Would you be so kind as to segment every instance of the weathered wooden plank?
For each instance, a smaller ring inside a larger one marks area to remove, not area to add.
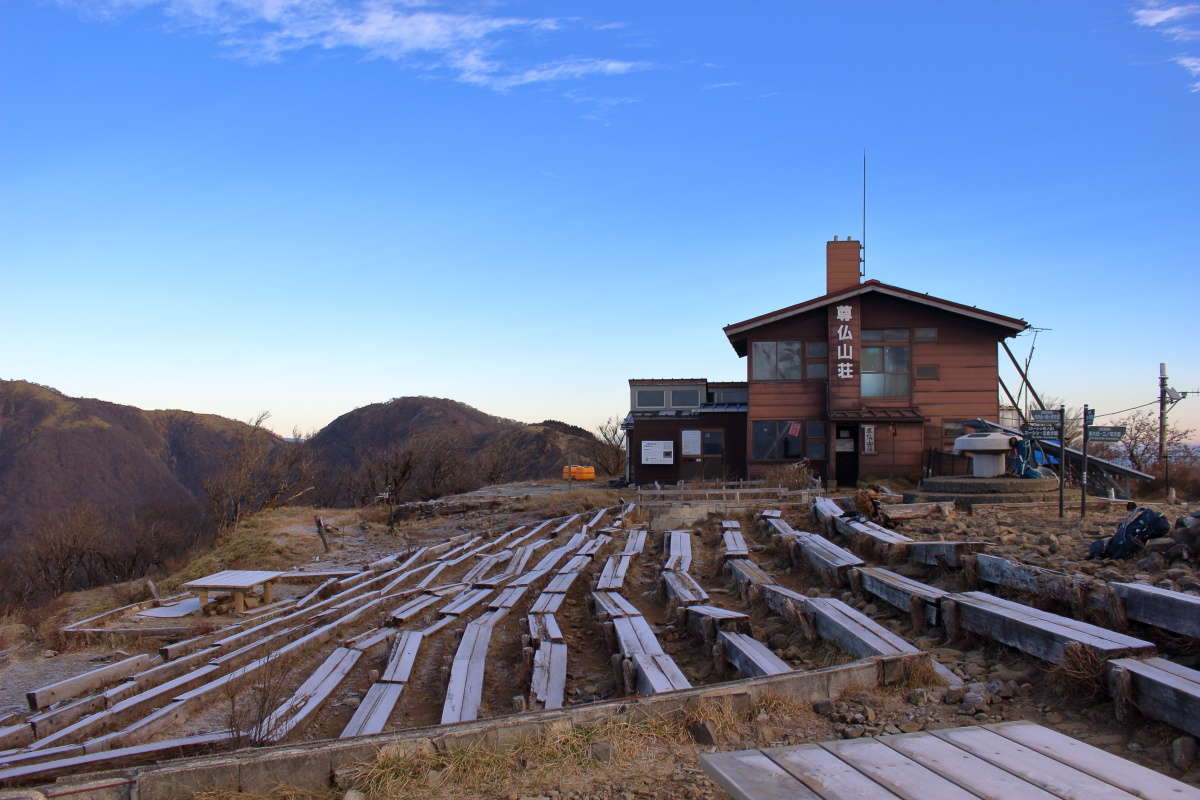
[[[278,741],[302,727],[344,680],[362,655],[361,651],[345,648],[336,648],[290,698],[280,705],[263,723],[261,735],[265,740]]]
[[[389,683],[377,682],[369,687],[362,701],[349,721],[340,734],[338,738],[346,738],[354,736],[376,734],[383,731],[400,698],[404,688],[404,683]]]
[[[763,644],[747,634],[727,631],[720,631],[717,636],[724,648],[726,659],[746,677],[779,674],[792,671],[792,667],[782,660]]]
[[[1032,749],[986,728],[972,726],[931,731],[932,735],[1066,800],[1132,800],[1136,797],[1112,784],[1094,777],[1054,758]],[[1130,764],[1114,756],[1108,756],[1115,761]]]
[[[561,532],[582,516],[580,513],[576,513],[565,518],[558,526],[553,529],[552,533],[557,534]]]
[[[745,540],[740,530],[728,530],[723,533],[724,554],[726,558],[749,558],[749,549]]]
[[[805,610],[808,597],[776,584],[774,585],[764,585],[761,589],[762,599],[772,611],[786,617],[790,617]]]
[[[668,599],[675,604],[684,606],[696,603],[702,603],[708,600],[709,596],[698,583],[685,572],[669,570],[664,570],[660,576],[661,584],[664,592]]]
[[[40,710],[56,702],[73,697],[114,682],[161,663],[163,658],[155,655],[138,654],[66,679],[26,692],[26,698],[31,710]]]
[[[917,648],[861,613],[839,600],[832,598],[806,598],[805,609],[812,614],[816,632],[822,638],[833,642],[847,652],[858,657],[865,657],[873,655],[887,655],[918,652]]]
[[[950,593],[944,590],[913,580],[886,569],[874,567],[857,567],[857,573],[860,578],[863,590],[906,612],[911,611],[914,597],[921,602],[926,623],[930,625],[939,625],[939,602]]]
[[[980,800],[977,796],[946,779],[914,760],[875,739],[864,738],[833,742],[822,742],[821,746],[900,797],[924,800]]]
[[[893,521],[923,518],[932,516],[949,517],[953,515],[955,507],[955,501],[936,501],[932,502],[908,503],[881,503],[878,510],[882,516]]]
[[[761,752],[786,771],[820,796],[824,800],[899,800],[903,799],[883,787],[817,744],[813,743],[796,746],[772,748],[764,748]]]
[[[975,796],[984,800],[1056,800],[1057,796],[957,747],[950,743],[927,732],[921,732],[880,737],[879,741],[946,779],[968,790]]]
[[[520,600],[529,587],[523,586],[505,588],[498,594],[497,598],[489,604],[489,609],[509,609],[515,606]]]
[[[1017,563],[1003,558],[982,553],[978,553],[973,556],[975,573],[980,580],[1068,603],[1073,603],[1078,592],[1077,586],[1083,582],[1083,577],[1054,570]]]
[[[778,583],[775,579],[747,558],[730,558],[725,561],[725,567],[741,594],[745,597],[753,588]]]
[[[1023,721],[1013,721],[982,726],[988,730],[1056,761],[1070,766],[1085,774],[1144,799],[1200,800],[1200,790],[1141,765],[1113,755],[1093,746],[1067,736],[1049,728]]]
[[[173,755],[184,755],[196,752],[231,739],[232,735],[227,731],[170,739],[150,744],[125,747],[19,766],[0,770],[0,782],[27,782],[42,776],[50,776],[94,765],[106,765],[110,766],[145,761],[156,754]]]
[[[425,594],[414,598],[393,610],[390,616],[392,624],[402,624],[422,613],[426,609],[440,600],[436,594]]]
[[[953,568],[960,568],[963,564],[963,557],[968,554],[977,553],[987,548],[987,543],[978,541],[912,541],[905,546],[910,561],[920,564],[934,566],[942,565]]]
[[[647,532],[644,530],[630,530],[623,551],[623,555],[636,555],[643,552],[645,545]]]
[[[722,520],[721,526],[723,530],[740,530],[741,526],[740,521],[736,520]]]
[[[736,800],[822,800],[821,796],[811,791],[802,783],[762,753],[756,750],[701,753],[698,760],[706,773]]]
[[[962,624],[968,630],[991,638],[1052,663],[1060,663],[1067,645],[1074,642],[1094,649],[1110,658],[1128,654],[1153,652],[1154,647],[1152,643],[1065,617],[1047,612],[980,592],[968,592],[953,595]]]
[[[1122,599],[1126,616],[1130,619],[1184,635],[1200,639],[1200,597],[1144,584],[1112,582],[1108,584]]]
[[[1194,735],[1200,736],[1200,671],[1190,669],[1161,658],[1149,658],[1144,660],[1125,658],[1111,661],[1109,665],[1110,669],[1123,669],[1130,672],[1132,695],[1130,699],[1139,710],[1148,717],[1165,722]]]
[[[491,594],[492,590],[488,588],[467,589],[438,611],[443,614],[461,615],[485,599]]]
[[[544,709],[557,709],[563,707],[565,694],[565,686],[567,675],[567,644],[560,642],[549,642],[542,646],[549,649],[547,668],[546,692],[542,699]]]
[[[561,606],[565,599],[566,594],[544,591],[535,600],[530,609],[530,613],[556,613]]]
[[[684,572],[689,571],[692,560],[691,533],[685,530],[673,530],[665,533],[665,547],[667,555],[663,570],[676,570]]]
[[[547,585],[545,591],[549,592],[566,593],[574,582],[578,577],[580,573],[576,572],[567,572],[555,575]]]
[[[795,537],[791,543],[791,555],[793,562],[803,559],[815,570],[826,578],[834,586],[844,585],[847,581],[847,573],[850,568],[863,565],[863,561],[852,553],[834,544],[818,534]],[[796,555],[798,551],[800,555],[799,560]]]
[[[404,683],[408,681],[413,666],[423,640],[423,634],[419,631],[403,631],[398,636],[392,648],[388,661],[380,678],[380,681]]]

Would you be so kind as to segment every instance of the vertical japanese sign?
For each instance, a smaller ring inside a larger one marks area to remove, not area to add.
[[[862,443],[862,452],[865,454],[876,454],[876,425],[861,425]]]
[[[855,362],[854,349],[855,345],[854,328],[854,310],[853,305],[836,305],[835,316],[837,324],[835,330],[835,379],[846,380],[855,378]]]

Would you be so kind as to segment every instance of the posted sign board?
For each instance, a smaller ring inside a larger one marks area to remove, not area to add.
[[[1090,441],[1097,442],[1119,442],[1124,436],[1126,432],[1126,428],[1121,426],[1088,426],[1088,437]]]
[[[681,454],[685,456],[697,456],[701,455],[701,431],[697,430],[681,430]]]
[[[1033,438],[1044,439],[1059,439],[1059,433],[1057,425],[1041,424],[1027,424],[1021,426],[1021,431],[1024,436]]]
[[[642,441],[641,446],[641,464],[669,465],[674,463],[673,453],[675,444],[671,441]]]
[[[1045,409],[1041,410],[1032,410],[1030,416],[1031,422],[1036,423],[1045,423],[1058,425],[1061,421],[1061,412],[1057,409]]]

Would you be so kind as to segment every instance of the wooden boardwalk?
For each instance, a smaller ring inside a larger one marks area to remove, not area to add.
[[[742,800],[1056,800],[1200,800],[1199,789],[1029,721],[1004,723],[751,750],[699,755],[701,766],[730,796]]]

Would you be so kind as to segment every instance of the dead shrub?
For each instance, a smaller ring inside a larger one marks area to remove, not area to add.
[[[732,697],[719,697],[717,698],[705,698],[688,708],[685,714],[685,723],[701,722],[707,724],[718,741],[730,742],[740,740],[748,728],[748,720],[734,709]]]
[[[807,459],[791,463],[779,465],[771,468],[764,474],[764,486],[795,490],[809,490],[819,486],[819,480]]]
[[[1106,660],[1100,652],[1077,642],[1071,642],[1065,646],[1061,662],[1049,668],[1049,674],[1063,679],[1070,688],[1073,694],[1091,700],[1103,694],[1105,687]]]

